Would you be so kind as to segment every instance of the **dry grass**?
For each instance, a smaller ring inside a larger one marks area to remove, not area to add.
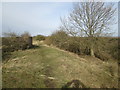
[[[102,87],[110,88],[115,87],[116,89],[118,85],[117,66],[117,62],[112,62],[114,61],[108,62],[104,62],[96,58],[88,56],[79,56],[69,52],[62,50],[59,49],[52,46],[53,47],[49,46],[51,47],[45,45],[44,42],[38,42],[34,41],[33,43],[40,46],[37,48],[31,49],[23,51],[17,51],[12,53],[12,56],[8,62],[4,63],[3,64],[3,87],[6,88],[11,88],[15,87],[20,88],[18,87],[25,88],[37,88],[56,87],[60,88],[63,86],[68,82],[72,81],[73,80],[79,80],[88,88],[104,88]]]

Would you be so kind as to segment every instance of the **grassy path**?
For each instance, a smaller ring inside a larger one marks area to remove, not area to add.
[[[35,48],[23,51],[17,51],[12,53],[12,56],[8,62],[4,63],[3,64],[3,81],[3,88],[47,88],[51,87],[56,88],[54,87],[59,88],[63,87],[66,83],[71,81],[74,80],[78,80],[82,82],[86,87],[96,88],[103,87],[117,87],[117,63],[112,63],[114,64],[102,62],[101,60],[87,56],[79,57],[71,53],[66,52],[55,48],[45,46],[45,45],[37,44],[40,46]],[[113,71],[114,71],[111,76],[111,74],[109,68],[110,67],[112,67]]]

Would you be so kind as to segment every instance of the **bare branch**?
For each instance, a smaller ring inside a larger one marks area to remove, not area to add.
[[[103,32],[104,34],[104,30],[106,30],[108,28],[112,21],[110,20],[112,19],[114,14],[115,14],[116,9],[117,8],[113,9],[113,5],[109,5],[107,2],[107,4],[103,2],[83,2],[79,3],[76,3],[73,8],[72,12],[70,14],[67,19],[63,20],[61,19],[64,29],[68,31],[66,32],[70,32],[68,33],[75,36],[80,34],[78,33],[86,34],[83,36],[93,37],[100,36]]]

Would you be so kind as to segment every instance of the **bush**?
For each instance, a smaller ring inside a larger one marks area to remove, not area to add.
[[[6,52],[6,51],[10,51],[21,50],[19,49],[23,50],[27,48],[28,44],[27,39],[25,39],[22,37],[9,37],[5,38],[5,36],[2,40],[2,47],[3,45],[2,50]]]
[[[108,53],[101,51],[102,52],[98,51],[100,52],[95,52],[95,57],[96,57],[104,61],[107,61],[111,59],[110,53],[109,55]]]
[[[46,38],[45,43],[49,45],[51,45],[51,44],[57,47],[64,49],[66,48],[67,41],[68,35],[63,31],[57,31],[55,32],[50,36]]]
[[[38,35],[34,37],[34,39],[40,41],[45,40],[45,36],[42,35]]]
[[[49,45],[53,44],[55,46],[68,51],[73,52],[77,54],[81,54],[90,55],[90,45],[89,43],[91,42],[88,37],[73,37],[66,34],[66,32],[59,30],[61,31],[57,31],[55,32],[49,37],[45,40],[45,43]],[[112,59],[116,59],[120,58],[118,56],[118,50],[120,50],[120,48],[118,46],[118,38],[106,37],[96,37],[94,41],[94,53],[96,57],[104,61],[106,61]]]
[[[70,36],[65,32],[61,30],[59,31],[57,31],[53,33],[50,37],[46,38],[45,43],[49,45],[51,45],[51,44],[55,46],[68,51],[73,52],[77,54],[88,54],[88,53],[89,49],[88,51],[89,47],[88,49],[87,46],[88,44],[84,41],[88,39],[85,38],[73,37]]]
[[[118,60],[119,60],[119,55],[118,57],[120,48],[119,45],[120,45],[118,39],[119,38],[111,38],[109,41],[110,44],[108,48],[109,48],[109,52],[108,53],[114,58]]]
[[[47,37],[46,38],[44,42],[46,42],[44,43],[50,46],[52,44],[51,37],[49,36]]]
[[[71,40],[70,39],[68,49],[67,50],[71,52],[73,52],[78,54],[82,53],[79,51],[81,51],[80,49],[80,45],[79,42],[78,42]]]
[[[24,50],[28,48],[29,47],[29,43],[28,40],[30,37],[28,36],[31,36],[27,33],[25,33],[20,36],[22,37],[16,37],[16,35],[13,36],[13,33],[11,37],[11,35],[10,33],[10,37],[2,37],[2,55],[3,59],[8,56],[6,55],[9,54],[11,52],[18,50]]]

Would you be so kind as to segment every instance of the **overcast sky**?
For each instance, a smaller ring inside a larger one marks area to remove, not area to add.
[[[67,16],[70,11],[71,11],[73,4],[72,2],[40,2],[4,2],[3,1],[2,6],[0,5],[2,8],[2,22],[0,22],[1,25],[2,23],[2,32],[13,32],[13,31],[19,34],[19,33],[23,33],[25,31],[29,31],[32,36],[40,34],[45,35],[49,35],[59,27],[61,23],[60,22],[60,17],[62,17]],[[117,29],[118,31],[117,25],[114,25],[112,31],[113,29],[116,33],[114,34],[117,35]],[[0,11],[1,13],[1,9]],[[117,7],[117,4],[116,5]],[[117,16],[116,17],[117,19]]]

